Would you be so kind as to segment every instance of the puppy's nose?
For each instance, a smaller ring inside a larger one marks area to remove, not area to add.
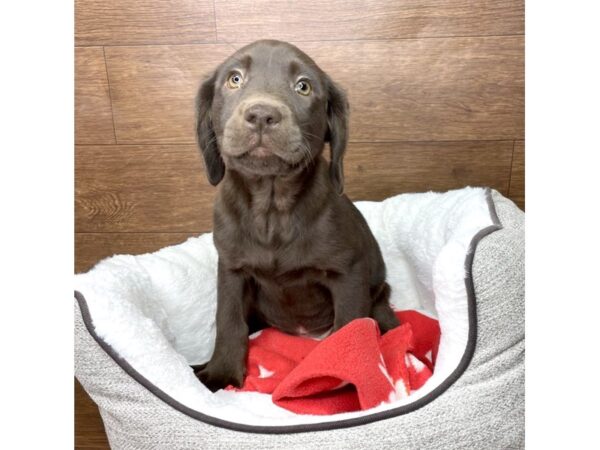
[[[282,114],[279,108],[273,105],[262,103],[257,103],[248,107],[244,113],[244,117],[247,126],[254,130],[261,130],[276,126],[282,119]]]

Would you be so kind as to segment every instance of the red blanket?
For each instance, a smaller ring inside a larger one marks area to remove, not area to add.
[[[250,338],[247,362],[247,377],[240,391],[255,391],[272,394],[273,403],[293,412],[303,414],[331,414],[369,409],[380,404],[405,397],[423,385],[432,374],[440,338],[440,329],[437,321],[415,311],[395,312],[402,325],[381,336],[377,323],[370,318],[357,319],[321,341],[311,338],[287,335],[273,328],[264,329]]]

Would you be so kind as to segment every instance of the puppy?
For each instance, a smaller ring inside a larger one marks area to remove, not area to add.
[[[271,325],[290,334],[318,335],[337,330],[356,318],[371,317],[377,321],[383,333],[397,326],[398,322],[388,302],[390,287],[385,281],[385,266],[378,245],[361,214],[343,193],[343,159],[348,137],[348,103],[344,92],[304,53],[289,43],[265,40],[253,43],[239,50],[228,59],[201,85],[197,97],[197,136],[210,184],[219,186],[214,208],[214,242],[218,252],[218,295],[215,350],[209,363],[196,367],[196,375],[213,392],[230,384],[240,388],[244,379],[249,333]],[[330,163],[322,157],[325,142],[330,145]]]

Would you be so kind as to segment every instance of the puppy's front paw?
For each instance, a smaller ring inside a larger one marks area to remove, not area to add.
[[[195,372],[195,373],[198,378],[207,388],[213,392],[231,385],[239,388],[243,385],[245,371],[243,365],[235,367],[216,362],[210,361],[209,363]]]

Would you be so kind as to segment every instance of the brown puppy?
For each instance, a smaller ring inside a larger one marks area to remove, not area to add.
[[[288,334],[321,334],[331,329],[336,330],[358,317],[374,317],[383,333],[399,324],[388,303],[390,289],[385,280],[385,267],[378,245],[361,214],[343,193],[343,159],[348,137],[348,105],[345,95],[308,56],[292,45],[277,41],[258,41],[239,50],[221,65],[201,86],[197,98],[197,133],[209,181],[214,185],[220,184],[214,209],[214,241],[219,254],[218,275],[217,335],[214,353],[207,364],[197,367],[197,376],[212,392],[227,385],[242,386],[244,375],[249,333],[266,326],[275,326]],[[330,144],[331,156],[329,165],[321,155],[326,141]]]

